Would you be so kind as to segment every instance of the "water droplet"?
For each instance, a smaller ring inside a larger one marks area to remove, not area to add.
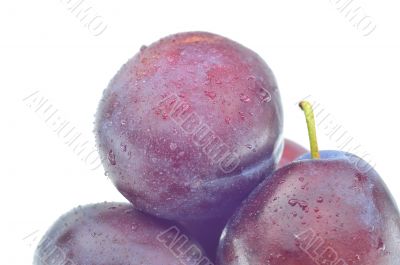
[[[383,238],[379,238],[378,241],[378,245],[377,249],[384,251],[385,251],[386,247],[382,239]]]
[[[169,146],[172,151],[176,150],[177,146],[177,144],[175,143],[170,143],[170,146]]]
[[[240,118],[243,120],[245,120],[245,116],[244,112],[239,111]]]
[[[308,203],[305,201],[300,200],[296,199],[290,199],[288,202],[289,205],[293,206],[293,207],[297,205],[301,208],[303,209],[301,210],[307,210],[308,206]]]
[[[360,182],[366,182],[367,179],[365,175],[364,177],[364,175],[360,173],[356,173],[355,176],[356,180]]]
[[[250,97],[246,95],[243,93],[241,93],[240,96],[240,100],[245,103],[251,102],[250,101]]]
[[[308,187],[309,183],[307,181],[305,184],[301,185],[301,189],[306,190],[310,189]]]
[[[324,200],[322,196],[321,196],[317,198],[317,202],[320,203],[322,203]]]
[[[216,97],[216,92],[212,91],[204,91],[204,94],[211,99],[215,99]]]
[[[163,112],[162,115],[162,119],[166,120],[168,118],[168,114],[165,112]]]
[[[298,201],[299,200],[294,199],[290,199],[288,202],[289,205],[294,207],[295,206],[297,205]]]
[[[252,145],[251,144],[247,144],[245,145],[248,149],[252,149]]]
[[[108,154],[108,157],[107,157],[110,164],[112,165],[116,165],[115,155],[111,149]]]
[[[174,60],[175,59],[171,56],[167,56],[167,61],[170,63],[172,63]]]
[[[121,146],[121,151],[126,152],[127,149],[127,145],[121,144],[120,148]]]
[[[109,172],[107,171],[105,171],[104,174],[104,176],[108,176]]]

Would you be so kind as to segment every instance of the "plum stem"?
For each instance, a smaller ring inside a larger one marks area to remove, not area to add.
[[[311,156],[312,159],[318,159],[320,158],[316,133],[316,128],[314,114],[312,106],[308,101],[302,101],[298,104],[303,111],[305,115],[307,126],[310,144]]]

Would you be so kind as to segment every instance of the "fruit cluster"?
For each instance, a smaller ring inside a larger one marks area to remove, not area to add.
[[[310,137],[310,153],[297,144],[282,137],[283,117],[279,91],[273,74],[268,66],[256,53],[233,41],[217,35],[201,32],[190,32],[170,36],[142,49],[121,68],[105,90],[97,111],[95,133],[104,167],[116,187],[131,203],[100,203],[76,208],[63,216],[50,228],[39,244],[34,257],[34,265],[249,265],[300,265],[309,264],[332,265],[400,265],[400,217],[398,209],[385,184],[373,168],[365,166],[365,161],[352,154],[338,151],[318,151],[313,112],[309,102],[301,102],[300,106],[305,113]]]

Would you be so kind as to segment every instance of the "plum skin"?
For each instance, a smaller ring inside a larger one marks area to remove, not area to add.
[[[397,207],[386,186],[374,169],[363,171],[358,169],[353,161],[363,160],[353,155],[328,152],[322,152],[322,159],[316,160],[307,159],[294,162],[278,170],[257,187],[234,215],[224,230],[219,247],[217,261],[217,265],[246,264],[286,264],[290,265],[315,264],[352,265],[389,265],[400,264],[400,217]]]
[[[219,241],[222,231],[226,224],[229,218],[225,217],[225,218],[210,219],[204,220],[193,220],[180,222],[180,226],[181,224],[191,236],[199,242],[207,254],[209,258],[213,261],[215,261]]]
[[[180,223],[201,243],[210,258],[214,259],[216,254],[220,237],[223,229],[227,222],[226,218],[216,218],[218,219],[202,220],[193,220]],[[278,168],[282,167],[292,162],[297,159],[302,155],[308,152],[304,147],[293,141],[288,139],[284,139],[284,146],[282,156],[278,164]]]
[[[178,246],[167,245],[170,241],[169,237],[174,236],[169,231],[175,231],[182,235],[187,235],[184,231],[170,222],[149,216],[134,209],[129,203],[100,203],[76,208],[59,218],[48,231],[40,242],[35,254],[34,265],[62,264],[75,265],[87,264],[96,265],[106,265],[110,264],[117,265],[156,265],[163,264],[174,265],[182,263],[196,265],[212,265],[211,261],[207,258],[199,245],[194,241],[188,239],[181,244],[176,240]]]
[[[95,130],[96,138],[105,169],[118,190],[138,209],[159,217],[175,220],[211,219],[230,215],[243,199],[274,169],[282,150],[282,126],[283,118],[279,92],[272,72],[263,60],[255,53],[239,44],[221,36],[203,32],[190,32],[169,36],[143,49],[123,66],[105,90],[97,112]],[[187,123],[195,131],[187,132]],[[234,167],[229,167],[230,160],[234,162]],[[222,163],[228,164],[225,168]]]

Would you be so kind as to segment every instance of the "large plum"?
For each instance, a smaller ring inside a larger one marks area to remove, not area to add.
[[[95,133],[105,169],[119,191],[139,209],[156,216],[176,220],[187,220],[216,218],[226,216],[273,170],[280,156],[282,147],[282,113],[279,93],[273,74],[267,65],[256,53],[229,39],[209,33],[191,32],[169,36],[143,49],[120,69],[105,91],[97,112]]]
[[[172,223],[149,216],[136,210],[130,205],[126,203],[100,203],[76,208],[58,219],[41,240],[35,254],[34,265],[48,265],[52,264],[67,265],[168,265],[186,264],[184,265],[212,265],[211,261],[206,257],[198,244],[190,239],[188,235]]]

